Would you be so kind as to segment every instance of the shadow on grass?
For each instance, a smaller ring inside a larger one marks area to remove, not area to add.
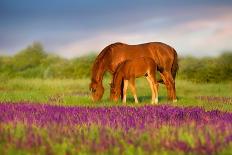
[[[140,103],[150,103],[151,101],[151,96],[145,95],[147,96],[139,96],[138,99]],[[159,96],[158,98],[159,102],[162,102],[165,101],[163,102],[167,101],[167,97],[165,96]],[[134,98],[132,97],[127,97],[127,102],[132,103],[134,103]]]

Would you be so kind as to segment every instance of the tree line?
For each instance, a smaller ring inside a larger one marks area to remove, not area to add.
[[[12,56],[0,56],[0,78],[41,78],[45,79],[54,78],[58,78],[62,79],[69,78],[75,79],[82,78],[90,78],[91,72],[91,68],[95,59],[97,55],[91,55],[70,59],[66,59],[52,54],[48,54],[40,43],[34,43],[16,54]],[[232,81],[232,52],[226,52],[217,57],[206,57],[202,58],[190,57],[183,57],[179,58],[179,70],[176,78],[189,80],[197,82],[211,82]]]

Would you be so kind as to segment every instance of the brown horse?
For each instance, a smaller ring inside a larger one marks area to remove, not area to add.
[[[168,98],[174,101],[176,100],[175,82],[175,78],[178,67],[177,53],[176,53],[175,49],[170,46],[160,42],[152,42],[148,43],[136,45],[129,45],[122,43],[115,43],[108,46],[104,48],[100,54],[96,58],[92,68],[92,74],[90,86],[90,89],[92,93],[92,98],[94,102],[101,99],[104,92],[104,88],[102,84],[103,77],[105,72],[108,71],[112,74],[116,71],[116,69],[120,63],[124,61],[129,59],[133,59],[143,57],[149,57],[153,59],[158,66],[158,70],[160,73],[162,79],[166,86],[168,94]]]
[[[157,66],[153,59],[144,57],[145,58],[140,58],[129,60],[127,60],[121,63],[116,70],[113,77],[113,81],[111,85],[110,97],[112,100],[117,101],[121,93],[121,83],[124,82],[123,93],[123,103],[126,103],[126,94],[128,85],[128,83],[130,87],[136,103],[138,103],[138,101],[136,93],[135,82],[135,78],[142,77],[140,76],[145,76],[149,83],[152,93],[152,99],[151,103],[153,104],[157,104],[158,102],[158,84],[156,80],[156,76]]]

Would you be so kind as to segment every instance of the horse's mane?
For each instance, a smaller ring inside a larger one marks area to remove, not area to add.
[[[106,55],[108,51],[112,51],[113,48],[123,45],[127,45],[125,44],[120,42],[116,42],[116,43],[111,44],[104,48],[97,57],[94,64],[95,66],[95,62],[97,65],[100,61],[101,63],[101,61],[105,55]]]
[[[97,74],[100,67],[101,69],[101,63],[103,63],[105,55],[109,52],[114,50],[113,49],[113,48],[124,45],[126,45],[126,44],[118,42],[111,44],[103,49],[100,53],[95,60],[94,64],[93,65],[92,71],[92,81],[98,82],[95,80],[97,78],[93,78],[93,77],[97,76]]]

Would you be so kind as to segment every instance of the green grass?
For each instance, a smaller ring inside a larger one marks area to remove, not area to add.
[[[64,128],[55,127],[51,131],[46,128],[33,127],[28,128],[26,125],[20,124],[5,124],[0,127],[0,132],[3,140],[0,145],[0,154],[74,154],[78,151],[79,154],[90,154],[95,151],[94,148],[101,148],[101,142],[104,142],[104,136],[100,133],[100,129],[93,127],[86,129],[84,125],[79,128],[71,129],[71,137],[70,138],[69,131]],[[104,82],[105,92],[102,100],[96,103],[91,102],[89,87],[90,79],[62,79],[49,79],[45,80],[41,79],[18,79],[2,80],[0,84],[0,102],[20,102],[43,103],[63,105],[90,106],[109,106],[122,105],[121,102],[115,103],[109,100],[109,87],[110,79],[105,78]],[[149,131],[137,133],[132,131],[126,134],[128,138],[119,130],[104,130],[106,141],[107,143],[111,139],[115,140],[119,146],[123,146],[124,150],[123,154],[147,154],[143,147],[136,147],[143,144],[152,147],[157,146],[157,150],[152,153],[157,154],[186,154],[182,151],[169,149],[162,145],[161,140],[165,140],[172,143],[176,141],[186,142],[190,146],[193,148],[198,144],[198,140],[204,141],[207,137],[202,137],[203,133],[195,134],[196,128],[188,125],[177,128],[172,128],[168,126],[164,126],[159,129],[150,128]],[[160,85],[159,90],[159,104],[167,104],[186,107],[187,106],[199,106],[204,108],[207,110],[215,110],[215,109],[232,112],[232,83],[194,83],[189,81],[177,80],[176,83],[178,102],[177,103],[167,102],[166,89],[164,85]],[[146,104],[150,104],[151,94],[148,83],[144,78],[140,78],[135,81],[140,104],[135,104],[129,89],[128,94],[128,105],[133,106],[137,106]],[[210,101],[197,99],[198,96],[205,96],[222,98],[226,97],[230,97],[230,102],[225,102],[222,100]],[[119,147],[113,145],[104,153],[103,151],[101,154],[120,154]],[[36,143],[32,143],[33,148],[27,140],[35,139],[34,136],[41,138],[43,145],[40,146]],[[231,150],[231,143],[222,150],[221,150],[220,154],[230,154]],[[209,134],[212,138],[219,136],[215,134],[217,130],[213,128],[209,128]],[[80,134],[84,134],[84,138],[85,142],[82,141]],[[130,137],[134,137],[133,139],[134,145],[131,144]],[[54,133],[53,130],[56,130],[55,134],[51,134],[50,132]],[[14,141],[9,141],[9,138],[14,139]]]
[[[115,103],[109,100],[109,87],[110,79],[105,79],[104,82],[105,92],[103,98],[100,102],[93,103],[90,98],[89,86],[90,80],[88,79],[75,79],[77,80],[69,79],[50,79],[46,80],[40,79],[12,79],[8,80],[2,80],[0,87],[0,102],[19,102],[24,101],[28,102],[43,103],[55,104],[64,105],[83,105],[94,106],[98,105],[103,106],[122,105],[121,102]],[[181,80],[177,80],[176,83],[178,102],[176,103],[172,103],[167,101],[166,93],[166,89],[164,85],[160,85],[159,90],[159,104],[171,104],[179,106],[200,106],[206,108],[207,110],[216,109],[227,111],[232,111],[232,104],[231,98],[229,102],[215,101],[210,102],[202,100],[195,98],[198,96],[227,97],[232,97],[232,83],[195,83]],[[149,86],[147,82],[144,78],[140,78],[136,80],[137,93],[140,102],[139,104],[135,104],[132,96],[129,89],[128,94],[128,105],[138,105],[149,104],[151,99],[151,94]]]

